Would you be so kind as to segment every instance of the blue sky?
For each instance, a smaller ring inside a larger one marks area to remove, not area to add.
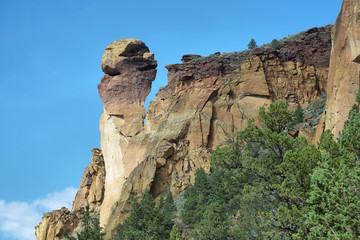
[[[167,83],[165,65],[180,62],[181,56],[187,54],[209,55],[216,52],[229,52],[245,50],[251,38],[255,39],[259,45],[312,28],[334,23],[341,6],[342,0],[306,0],[300,1],[278,0],[271,1],[261,0],[199,0],[165,1],[161,0],[115,1],[71,0],[55,1],[35,0],[31,1],[19,0],[0,0],[0,52],[0,133],[1,158],[0,163],[0,239],[34,239],[32,229],[41,219],[41,214],[64,205],[69,206],[78,187],[85,167],[90,163],[92,147],[100,147],[99,120],[102,110],[102,105],[97,92],[97,85],[103,75],[100,66],[101,58],[104,48],[113,41],[123,38],[136,38],[145,42],[158,61],[158,74],[147,102],[154,97],[159,88]]]

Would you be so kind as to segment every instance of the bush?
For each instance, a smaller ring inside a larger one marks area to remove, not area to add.
[[[277,50],[280,50],[282,47],[280,43],[277,39],[273,39],[270,45],[271,45],[271,48],[273,48]]]

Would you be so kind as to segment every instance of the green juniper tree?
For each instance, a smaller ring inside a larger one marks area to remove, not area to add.
[[[299,103],[295,111],[294,112],[294,118],[295,124],[302,123],[304,120],[304,114],[303,110],[300,105]]]
[[[156,206],[155,201],[149,191],[145,191],[140,201],[137,197],[132,197],[128,204],[132,210],[130,216],[126,218],[123,224],[119,224],[116,229],[116,234],[113,240],[130,240],[147,239],[152,240],[165,239],[169,239],[171,230],[172,230],[174,224],[172,219],[173,213],[177,209],[172,205],[174,204],[172,200],[167,198],[165,202],[161,203]]]
[[[195,239],[200,240],[226,240],[231,235],[229,228],[231,225],[231,221],[228,220],[228,216],[227,211],[225,205],[218,202],[213,202],[207,206],[203,219],[198,223],[196,225],[196,229],[191,232],[191,236]]]
[[[188,225],[193,227],[196,223],[200,222],[205,211],[209,196],[211,192],[210,185],[208,181],[207,175],[203,169],[199,169],[196,173],[194,185],[190,186],[185,193],[186,200],[184,204],[184,209],[181,214],[181,218],[184,223]]]
[[[94,214],[94,210],[90,210],[89,204],[88,206],[87,204],[83,210],[82,225],[82,230],[74,236],[70,236],[67,232],[63,233],[66,240],[103,240],[103,236],[106,235],[102,232],[102,228],[100,227],[99,218]]]
[[[309,229],[309,234],[308,239],[358,239],[360,236],[360,193],[359,189],[360,183],[360,114],[359,110],[360,98],[360,92],[358,91],[356,97],[356,103],[350,112],[348,120],[345,122],[344,127],[338,139],[338,144],[333,140],[330,131],[326,131],[323,135],[319,145],[322,150],[323,159],[314,172],[311,177],[312,183],[310,196],[308,200],[311,206],[306,223]]]

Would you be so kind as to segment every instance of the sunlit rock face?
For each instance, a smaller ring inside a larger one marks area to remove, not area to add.
[[[82,213],[78,211],[71,212],[66,208],[64,207],[59,210],[57,210],[44,214],[42,221],[35,229],[35,234],[38,240],[49,240],[47,239],[57,240],[64,239],[63,235],[64,231],[74,233],[80,229]]]
[[[106,74],[99,86],[99,92],[104,104],[104,113],[100,121],[101,143],[106,169],[105,194],[101,209],[101,222],[105,227],[107,238],[111,238],[111,230],[126,217],[121,210],[131,195],[140,194],[146,189],[150,190],[154,197],[158,197],[170,190],[175,198],[190,184],[194,182],[196,170],[202,167],[209,171],[209,158],[213,149],[218,145],[231,144],[235,140],[237,131],[245,127],[249,118],[257,116],[258,108],[279,100],[285,100],[293,110],[299,103],[305,106],[325,93],[331,44],[330,35],[330,26],[326,27],[311,29],[283,42],[282,49],[264,48],[239,53],[223,54],[215,54],[208,57],[200,57],[196,55],[187,55],[182,64],[167,65],[168,73],[168,83],[151,102],[146,113],[142,106],[145,96],[141,93],[148,93],[149,76],[154,70],[155,63],[147,61],[122,68],[123,57],[115,54],[118,64],[107,60],[114,70],[108,71],[103,61],[102,65]],[[126,80],[126,84],[122,82],[122,71],[129,69]],[[146,54],[139,50],[135,58],[141,58],[141,54]],[[134,94],[129,94],[128,89],[133,89]],[[144,116],[146,119],[145,126],[142,125]],[[147,54],[154,62],[152,54]],[[148,63],[148,67],[138,67]],[[140,71],[151,71],[145,74]],[[140,76],[145,80],[136,79]],[[131,61],[124,61],[129,65]],[[141,46],[134,49],[143,49]]]
[[[90,165],[86,167],[79,188],[74,200],[71,212],[66,208],[64,207],[59,210],[57,210],[44,214],[42,221],[39,225],[35,227],[35,234],[38,240],[55,240],[64,239],[63,235],[65,231],[74,234],[81,230],[81,225],[82,209],[87,205],[98,213],[104,197],[105,183],[105,168],[102,151],[96,148],[92,150],[93,154]]]
[[[90,205],[91,208],[96,211],[99,211],[104,198],[105,186],[105,179],[106,175],[105,170],[105,166],[102,151],[101,149],[96,148],[92,150],[93,154],[91,161],[91,164],[87,166],[82,177],[79,189],[75,197],[72,207],[72,211],[78,210],[87,205]]]
[[[330,129],[336,138],[342,129],[345,121],[352,106],[355,102],[355,92],[359,89],[360,53],[360,1],[356,0],[344,0],[339,14],[332,31],[333,47],[331,53],[327,94],[325,126],[326,129]]]
[[[91,167],[85,171],[79,191],[73,205],[73,210],[87,203],[100,211],[100,222],[105,229],[107,239],[111,239],[112,231],[118,223],[123,221],[126,216],[121,211],[131,195],[141,194],[145,189],[149,189],[153,196],[157,198],[170,191],[175,198],[194,182],[196,170],[203,167],[208,172],[210,165],[210,155],[216,146],[230,144],[235,141],[237,132],[245,127],[249,118],[257,117],[259,107],[266,106],[275,101],[283,100],[294,110],[298,103],[304,106],[317,99],[325,92],[331,44],[329,27],[311,29],[281,42],[282,48],[277,50],[267,47],[237,53],[221,54],[217,53],[206,57],[195,55],[185,55],[182,64],[167,65],[168,73],[168,84],[158,92],[155,99],[150,102],[147,112],[143,106],[156,74],[156,61],[143,42],[133,39],[123,39],[110,44],[105,50],[101,66],[105,74],[98,86],[100,96],[104,106],[104,112],[100,120],[101,144],[101,157],[104,161],[102,167]]]
[[[145,100],[151,89],[151,85],[156,75],[157,62],[154,58],[154,54],[150,53],[148,48],[144,43],[139,40],[133,39],[121,39],[110,44],[105,50],[102,60],[101,66],[105,74],[98,86],[99,93],[104,106],[104,113],[100,120],[101,144],[105,162],[106,174],[104,200],[101,207],[100,214],[100,223],[104,225],[111,211],[111,208],[119,198],[124,182],[133,169],[141,162],[144,154],[142,143],[144,136],[144,120],[146,112],[144,106]]]

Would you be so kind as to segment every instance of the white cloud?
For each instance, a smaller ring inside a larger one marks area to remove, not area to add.
[[[56,192],[48,194],[46,198],[37,199],[29,203],[27,202],[14,201],[12,202],[7,202],[3,200],[0,200],[0,233],[7,237],[11,239],[32,240],[36,239],[35,236],[35,226],[38,225],[41,220],[43,213],[58,209],[64,206],[70,209],[76,193],[78,190],[72,187],[69,187],[60,192]]]

